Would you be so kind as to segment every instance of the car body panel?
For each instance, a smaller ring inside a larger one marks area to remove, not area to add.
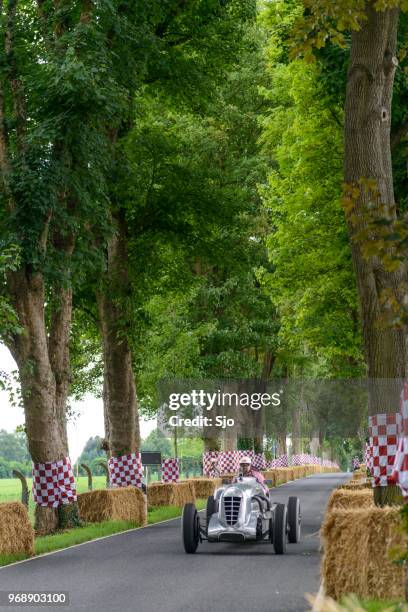
[[[274,503],[269,511],[266,503],[262,505],[262,509],[254,497],[265,498],[265,493],[263,488],[254,477],[239,477],[235,483],[225,485],[216,490],[214,496],[218,503],[218,511],[211,516],[207,529],[207,538],[209,542],[224,541],[240,541],[261,539],[259,535],[269,532],[270,520],[273,516]]]

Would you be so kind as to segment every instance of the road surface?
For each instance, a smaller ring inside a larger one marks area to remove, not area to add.
[[[301,543],[288,545],[288,553],[283,556],[276,556],[270,543],[237,543],[201,544],[196,555],[186,555],[182,549],[180,519],[170,521],[92,542],[0,569],[0,590],[51,591],[69,591],[70,606],[47,606],[47,609],[95,612],[207,612],[211,611],[230,612],[298,612],[310,609],[304,598],[304,592],[317,593],[319,586],[319,568],[320,560],[318,532],[330,491],[347,479],[348,474],[320,474],[289,483],[271,491],[272,500],[287,502],[288,495],[298,495],[301,501],[303,535]],[[30,606],[24,606],[25,610],[40,610]]]

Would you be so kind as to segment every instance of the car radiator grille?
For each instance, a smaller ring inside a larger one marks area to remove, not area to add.
[[[228,496],[224,498],[224,509],[226,521],[228,525],[232,526],[237,522],[241,503],[241,497],[235,496]]]

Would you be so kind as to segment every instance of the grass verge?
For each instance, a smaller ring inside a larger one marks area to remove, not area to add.
[[[57,550],[61,550],[70,546],[94,540],[94,539],[119,533],[139,526],[131,521],[106,521],[101,523],[85,524],[84,526],[68,530],[51,535],[37,537],[35,541],[35,554],[39,555]],[[166,506],[162,507],[153,507],[148,510],[148,524],[150,525],[162,521],[176,518],[181,516],[182,509],[175,506]],[[0,555],[0,567],[27,558],[27,555],[21,554],[15,555]],[[197,509],[202,510],[206,504],[206,500],[199,499],[196,503]]]

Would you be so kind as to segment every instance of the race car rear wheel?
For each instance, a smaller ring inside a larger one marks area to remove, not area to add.
[[[301,533],[301,520],[300,505],[300,501],[298,497],[289,497],[287,508],[288,518],[288,537],[289,543],[296,543],[300,541]]]
[[[212,515],[216,512],[217,512],[217,503],[213,495],[210,495],[207,500],[206,511],[206,513],[207,529]]]
[[[199,517],[195,505],[192,503],[186,503],[183,509],[182,520],[182,534],[184,549],[186,553],[191,554],[195,553],[197,549],[200,535],[199,526]]]
[[[274,524],[273,537],[273,543],[274,549],[276,554],[283,554],[286,552],[287,538],[287,509],[285,505],[278,503],[275,508],[273,526]]]

